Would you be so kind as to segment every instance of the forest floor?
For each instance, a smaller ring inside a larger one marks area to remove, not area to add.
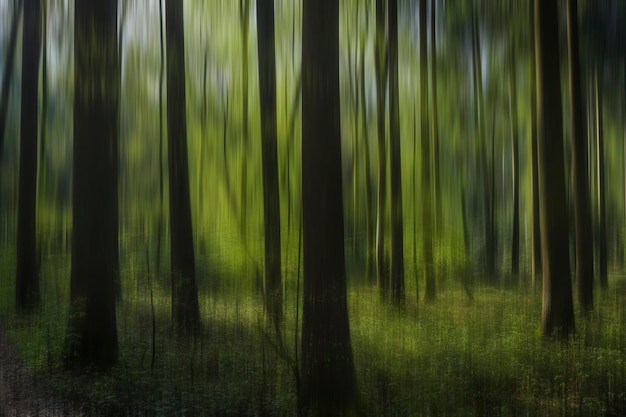
[[[79,415],[68,402],[55,396],[51,390],[37,381],[27,363],[21,357],[17,349],[7,336],[4,325],[0,322],[0,417],[43,417],[50,416],[69,417]]]

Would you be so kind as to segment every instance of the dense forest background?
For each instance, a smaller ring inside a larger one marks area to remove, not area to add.
[[[339,0],[72,0],[0,0],[0,318],[6,331],[42,384],[52,387],[80,415],[548,415],[616,416],[626,414],[626,256],[626,2],[619,0]]]

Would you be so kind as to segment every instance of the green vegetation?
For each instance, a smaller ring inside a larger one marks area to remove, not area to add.
[[[546,0],[497,2],[458,0],[161,0],[0,0],[0,331],[6,331],[39,382],[81,416],[291,416],[304,413],[370,416],[624,416],[626,412],[626,35],[626,1]],[[38,43],[36,30],[24,37],[23,19],[40,4],[42,25],[41,58],[28,45]],[[68,361],[67,348],[73,341],[75,362]]]
[[[579,321],[578,332],[566,343],[555,344],[543,338],[540,331],[541,309],[539,292],[477,288],[472,303],[457,282],[447,282],[436,303],[415,306],[414,291],[408,290],[406,314],[380,301],[376,289],[355,284],[348,293],[352,340],[359,390],[369,415],[549,415],[574,416],[621,415],[626,409],[626,331],[622,325],[626,317],[626,280],[614,280],[617,290],[596,297],[595,305],[602,306],[585,321]],[[296,403],[294,372],[295,280],[289,281],[285,307],[286,352],[281,352],[264,331],[261,298],[235,287],[203,292],[200,299],[203,329],[197,339],[180,342],[171,336],[168,295],[157,281],[153,283],[156,325],[155,363],[151,370],[152,341],[147,270],[144,253],[138,252],[128,257],[122,272],[126,299],[118,305],[118,331],[120,342],[120,362],[110,373],[78,375],[62,371],[60,360],[67,310],[67,284],[69,265],[67,257],[53,257],[45,262],[42,272],[45,285],[43,310],[29,319],[11,313],[12,286],[2,285],[3,319],[12,323],[9,333],[41,381],[52,386],[61,397],[76,401],[86,415],[293,415]],[[4,253],[1,263],[4,270],[11,270],[11,252]],[[236,276],[237,270],[223,266]]]

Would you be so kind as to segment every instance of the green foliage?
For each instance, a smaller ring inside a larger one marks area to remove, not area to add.
[[[626,281],[616,281],[616,291],[599,296],[595,304],[601,307],[579,326],[579,332],[567,343],[555,344],[543,338],[540,331],[540,294],[524,289],[476,288],[471,302],[453,275],[435,304],[416,304],[414,289],[408,288],[405,312],[382,303],[376,289],[355,283],[349,287],[349,309],[357,379],[363,403],[372,415],[572,415],[593,416],[607,412],[619,414],[626,406],[626,333],[620,324],[626,317],[622,304],[626,296]],[[10,322],[10,335],[35,373],[38,380],[85,415],[159,415],[293,415],[296,408],[296,389],[294,372],[295,286],[296,257],[291,257],[286,294],[285,350],[281,350],[273,334],[265,330],[262,300],[232,278],[217,287],[201,287],[200,303],[203,327],[195,339],[178,340],[172,336],[168,293],[146,266],[144,249],[127,247],[131,254],[123,263],[122,276],[124,300],[118,304],[118,331],[120,339],[120,364],[109,373],[76,375],[62,371],[61,356],[67,311],[68,257],[47,257],[42,271],[45,284],[43,309],[31,318],[18,317]],[[213,259],[222,273],[229,271],[234,278],[244,263]],[[155,307],[156,343],[152,345],[152,317],[150,311],[150,284]],[[240,255],[236,250],[226,252],[233,261]],[[151,368],[153,347],[155,362]]]

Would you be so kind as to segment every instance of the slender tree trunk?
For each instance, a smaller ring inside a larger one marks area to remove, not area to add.
[[[593,309],[593,240],[590,201],[587,170],[587,144],[586,131],[584,126],[585,118],[583,111],[582,89],[580,67],[578,19],[577,0],[567,0],[567,7],[568,49],[569,61],[570,117],[572,137],[572,181],[573,187],[576,252],[576,276],[578,301],[582,311],[586,313]]]
[[[372,196],[370,152],[369,133],[369,127],[367,115],[367,106],[365,80],[365,61],[366,43],[363,39],[361,44],[360,67],[360,90],[362,129],[363,135],[362,140],[363,144],[364,172],[366,187],[365,191],[366,193],[366,246],[366,278],[368,282],[374,282],[374,275],[372,271],[374,265],[373,252],[374,248],[375,226],[372,209]],[[366,12],[366,27],[368,26],[369,20],[369,12]]]
[[[346,282],[344,244],[343,198],[341,174],[341,143],[339,77],[339,2],[332,0],[304,0],[302,54],[303,87],[302,98],[302,181],[303,217],[304,281],[302,332],[301,386],[299,392],[299,407],[302,415],[310,416],[353,415],[358,413],[357,391],[351,344],[346,295]]]
[[[117,230],[111,228],[108,221],[115,199],[111,179],[116,173],[110,162],[119,131],[120,79],[117,44],[117,0],[110,0],[94,2],[89,0],[75,0],[75,74],[73,177],[72,197],[73,213],[70,312],[65,347],[64,358],[66,367],[83,369],[91,365],[99,369],[107,369],[116,363],[118,354],[115,306],[115,283],[114,255],[111,250],[111,241],[117,237]],[[104,88],[92,88],[97,84]]]
[[[377,129],[378,135],[377,139],[378,149],[378,188],[377,211],[376,244],[377,281],[382,297],[386,298],[388,283],[388,271],[386,263],[385,238],[387,170],[387,159],[385,135],[385,117],[387,74],[387,52],[385,30],[385,12],[386,0],[376,0],[376,24],[375,65],[377,100]]]
[[[485,109],[483,97],[481,53],[480,42],[477,24],[475,16],[472,16],[472,49],[474,96],[475,116],[475,123],[478,137],[480,158],[480,170],[483,182],[483,203],[485,235],[485,273],[487,282],[495,284],[496,280],[495,273],[495,247],[492,217],[492,201],[491,188],[489,182],[489,168],[487,164],[487,149],[488,145],[487,136],[485,125]]]
[[[509,60],[509,79],[510,109],[513,167],[512,165],[513,185],[513,221],[512,230],[511,263],[511,273],[516,281],[519,276],[519,237],[520,233],[519,208],[520,183],[519,178],[519,149],[517,103],[517,78],[515,56],[515,50],[514,48]]]
[[[431,0],[430,22],[431,60],[431,70],[430,74],[432,110],[431,116],[433,147],[433,172],[434,198],[433,202],[435,223],[435,231],[434,235],[435,239],[434,245],[438,248],[440,258],[442,253],[442,245],[441,245],[443,221],[443,207],[441,193],[441,186],[440,169],[438,117],[437,61],[436,30],[436,18],[437,0]],[[445,263],[441,262],[440,267],[439,275],[441,273]],[[442,259],[438,259],[440,263]]]
[[[47,49],[47,37],[48,15],[48,0],[42,0],[42,6],[43,19],[42,30],[42,52],[41,56],[42,62],[41,68],[42,92],[40,137],[39,146],[39,163],[38,186],[40,190],[44,188],[45,158],[47,133],[48,111],[48,81],[47,72],[48,68]]]
[[[162,1],[159,0],[159,29],[160,51],[159,89],[159,150],[158,154],[159,186],[159,216],[157,230],[157,244],[156,267],[156,276],[160,279],[160,272],[163,230],[165,221],[164,198],[164,183],[163,160],[163,149],[164,145],[163,134],[163,87],[165,72],[165,54],[163,34],[163,10]]]
[[[394,304],[403,306],[405,299],[404,264],[403,210],[402,205],[401,154],[400,149],[400,131],[398,69],[398,31],[397,0],[389,0],[388,20],[389,24],[389,60],[390,66],[389,71],[390,95],[389,99],[390,121],[390,158],[391,180],[391,219],[392,223],[391,232],[391,293]]]
[[[264,296],[266,308],[278,332],[283,318],[282,303],[281,254],[279,189],[278,184],[277,129],[276,96],[275,32],[273,0],[257,0],[256,5],[257,18],[258,60],[261,118],[262,140],[264,219],[265,252],[264,277]]]
[[[38,98],[39,76],[39,68],[41,44],[41,0],[25,0],[23,32],[21,100],[21,124],[18,209],[17,240],[16,285],[16,305],[19,310],[28,312],[39,305],[39,276],[36,246],[36,207],[37,185]]]
[[[184,45],[183,2],[176,0],[165,0],[167,64],[167,110],[170,214],[171,244],[172,313],[173,321],[179,332],[192,333],[200,322],[195,271],[195,264],[190,201],[186,117],[185,68]]]
[[[532,51],[531,56],[531,68],[529,69],[531,80],[531,125],[530,129],[531,133],[531,170],[532,192],[532,247],[531,282],[532,288],[536,288],[542,269],[541,233],[540,224],[539,195],[539,179],[538,156],[538,136],[536,84],[536,64],[535,60],[536,52],[535,31],[530,29]],[[530,2],[530,18],[531,26],[534,26],[534,0]]]
[[[241,169],[241,188],[240,192],[241,203],[240,220],[242,236],[245,238],[247,231],[247,196],[248,192],[247,185],[248,175],[247,171],[249,162],[248,160],[249,140],[249,121],[248,117],[249,113],[249,67],[248,50],[249,28],[250,0],[240,0],[240,22],[242,37],[242,63],[241,68],[242,74],[242,95],[243,127]]]
[[[568,238],[568,220],[565,190],[561,99],[560,84],[557,0],[535,0],[536,61],[537,69],[537,97],[539,129],[540,197],[542,246],[543,252],[543,335],[564,339],[575,330],[571,289]]]
[[[597,62],[595,66],[596,120],[597,162],[598,190],[597,188],[598,200],[598,267],[599,281],[602,289],[604,290],[608,287],[606,227],[605,181],[604,158],[603,108],[602,79],[602,68]]]
[[[9,48],[7,53],[5,67],[3,72],[1,96],[0,99],[0,163],[2,162],[5,137],[6,122],[8,114],[9,102],[9,96],[14,64],[17,43],[20,13],[22,8],[23,0],[20,0],[17,4],[14,13],[9,40]]]
[[[428,93],[428,62],[427,39],[427,13],[426,0],[420,0],[419,7],[420,77],[421,112],[421,150],[422,156],[421,171],[422,193],[422,221],[423,259],[425,278],[425,301],[430,302],[435,301],[436,295],[433,253],[432,230],[432,208],[433,204],[431,186],[431,159],[429,127],[430,119]]]

